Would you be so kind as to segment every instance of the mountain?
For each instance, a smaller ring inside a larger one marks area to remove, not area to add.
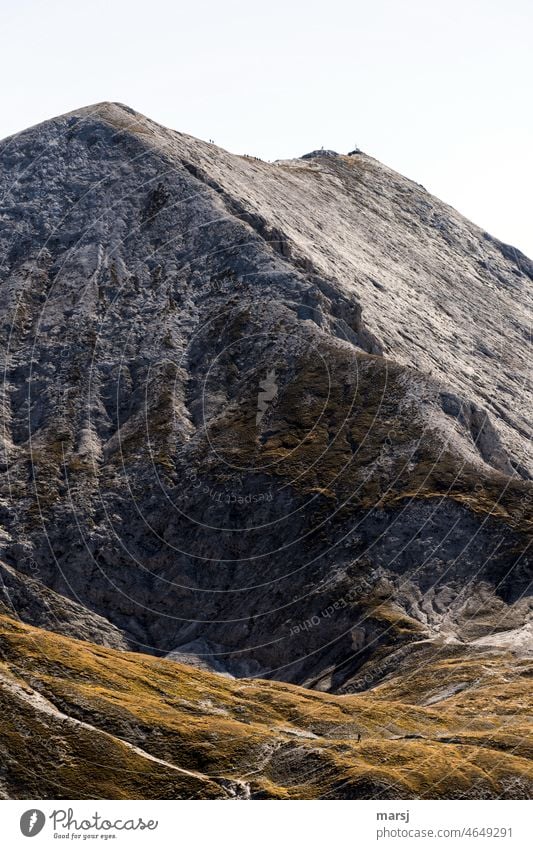
[[[56,634],[54,646],[87,641],[88,681],[93,681],[92,657],[118,657],[126,669],[176,669],[176,675],[205,676],[205,687],[240,692],[232,677],[277,680],[332,694],[321,696],[294,689],[303,704],[327,704],[350,693],[395,692],[412,705],[419,661],[437,675],[457,657],[483,682],[500,662],[503,677],[531,654],[532,394],[530,363],[533,262],[483,231],[426,191],[358,150],[346,156],[319,150],[295,160],[265,163],[166,129],[121,104],[101,103],[49,121],[0,142],[0,327],[3,377],[1,402],[0,605],[7,617]],[[286,693],[281,684],[249,682],[253,693]],[[475,710],[500,697],[491,682]]]

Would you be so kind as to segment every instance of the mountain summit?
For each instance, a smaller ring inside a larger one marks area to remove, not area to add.
[[[237,677],[273,678],[333,693],[360,692],[387,678],[392,670],[453,646],[474,658],[505,649],[523,655],[529,643],[532,487],[530,346],[533,264],[407,179],[363,153],[309,157],[272,163],[237,155],[158,125],[121,104],[103,103],[68,113],[0,143],[0,245],[2,365],[2,437],[1,566],[4,610],[29,624],[117,649],[132,649]]]

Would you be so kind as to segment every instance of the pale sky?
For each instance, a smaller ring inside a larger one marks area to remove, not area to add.
[[[494,235],[533,256],[533,234],[531,225],[533,122],[531,105],[533,4],[528,0],[308,0],[297,2],[234,0],[142,0],[0,0],[2,107],[0,111],[0,138],[63,112],[103,100],[119,100],[169,127],[215,142],[233,152],[254,154],[269,160],[294,157],[323,145],[345,153],[355,145],[420,183]]]

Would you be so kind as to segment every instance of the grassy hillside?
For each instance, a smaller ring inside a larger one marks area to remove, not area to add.
[[[379,687],[359,695],[334,696],[261,680],[234,680],[149,656],[116,651],[33,628],[3,616],[0,620],[1,792],[5,797],[78,798],[415,798],[526,797],[533,789],[528,713],[531,709],[531,663],[502,653],[444,646],[440,652],[421,641],[407,660],[401,676],[389,675]]]

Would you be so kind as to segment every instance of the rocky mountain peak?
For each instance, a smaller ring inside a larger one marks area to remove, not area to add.
[[[472,646],[505,632],[510,646],[528,621],[531,517],[530,379],[531,263],[413,183],[370,157],[316,152],[299,159],[270,163],[228,153],[210,143],[168,130],[121,104],[103,103],[70,112],[0,143],[0,285],[3,382],[1,463],[4,472],[1,508],[4,606],[27,622],[110,645],[179,658],[231,675],[273,677],[333,692],[369,686],[365,665],[379,657],[378,680],[399,650],[408,655],[421,642],[457,641]]]

